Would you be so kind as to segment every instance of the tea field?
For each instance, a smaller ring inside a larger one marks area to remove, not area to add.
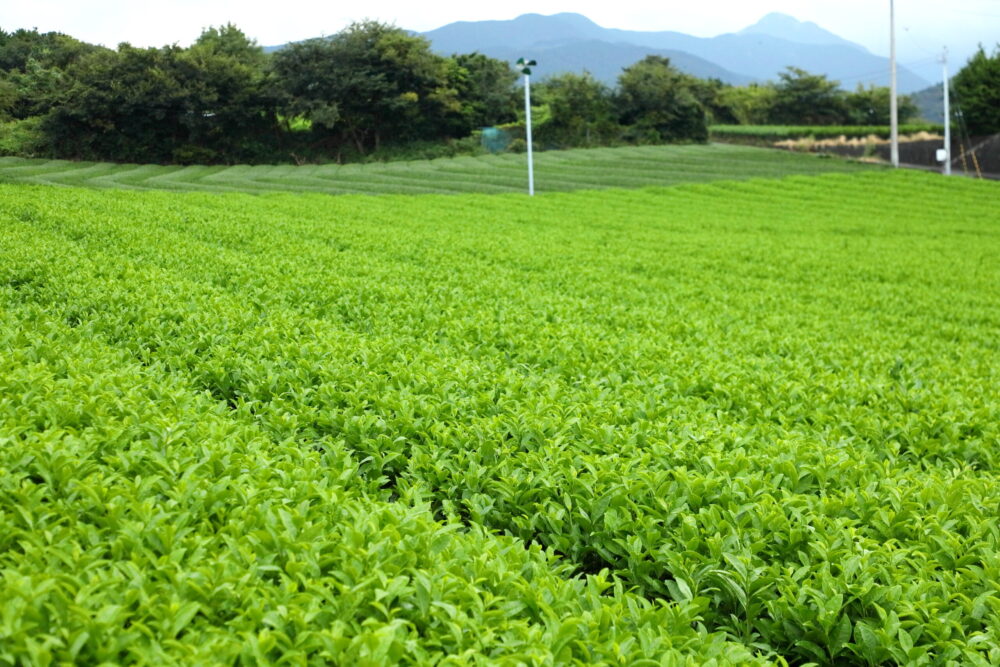
[[[527,190],[526,156],[508,154],[401,162],[338,165],[218,166],[190,166],[130,165],[0,157],[0,183],[48,184],[121,189],[150,189],[219,192],[322,192],[330,194],[362,194],[493,193],[522,192]],[[663,186],[711,181],[870,170],[878,167],[840,160],[742,146],[720,145],[653,146],[536,152],[536,187],[541,192],[620,187]]]
[[[809,138],[817,139],[858,138],[864,139],[872,136],[887,139],[891,136],[891,127],[877,125],[805,126],[757,125],[715,125],[710,127],[710,134],[713,140],[753,143],[772,143],[787,140]],[[943,125],[927,123],[913,123],[899,125],[899,131],[902,136],[923,133],[941,134],[944,130]]]
[[[0,665],[95,664],[956,665],[1000,665],[1000,184],[877,170],[656,188],[525,195],[352,196],[186,193],[0,184]]]

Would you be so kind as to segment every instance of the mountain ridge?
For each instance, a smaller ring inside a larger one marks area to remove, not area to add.
[[[529,51],[533,48],[551,49],[555,44],[575,62],[591,63],[585,69],[592,71],[605,69],[596,58],[588,59],[585,52],[572,53],[571,44],[603,42],[612,47],[626,45],[661,51],[683,52],[723,70],[720,79],[729,83],[773,80],[789,65],[825,75],[850,89],[859,84],[888,85],[889,71],[888,59],[872,54],[862,46],[840,37],[811,22],[802,22],[788,15],[772,13],[742,31],[704,38],[673,31],[635,31],[602,27],[583,15],[565,12],[551,15],[524,14],[509,20],[472,21],[454,22],[420,34],[430,41],[435,51],[446,54],[477,51],[493,57],[507,57],[513,49],[539,60],[538,74],[545,76],[573,70],[563,57],[547,64]],[[901,93],[925,89],[931,83],[902,66],[899,70]],[[783,31],[789,34],[779,37],[771,33]],[[615,81],[602,77],[607,84]]]
[[[738,34],[764,34],[793,42],[820,45],[848,45],[868,53],[866,48],[861,45],[841,37],[829,31],[810,21],[800,21],[787,14],[776,12],[771,12],[763,17],[756,23],[735,33]]]
[[[542,78],[566,72],[579,73],[586,70],[608,85],[614,85],[622,69],[651,54],[669,57],[679,70],[701,78],[714,78],[733,85],[775,80],[789,65],[827,76],[849,90],[859,85],[889,86],[889,60],[869,51],[863,46],[843,38],[812,22],[802,21],[786,14],[771,12],[741,31],[709,37],[698,37],[675,31],[636,31],[603,27],[582,14],[563,12],[550,15],[527,13],[507,20],[456,21],[430,31],[413,33],[428,39],[435,51],[444,55],[478,52],[491,57],[512,61],[520,57],[529,57],[540,61],[534,72]],[[899,67],[899,89],[904,95],[926,89],[932,83],[905,67]],[[283,47],[265,47],[269,52]]]

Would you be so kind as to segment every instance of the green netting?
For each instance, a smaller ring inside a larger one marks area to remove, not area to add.
[[[482,129],[481,140],[483,147],[492,153],[499,153],[505,151],[511,140],[510,134],[506,131],[500,128],[494,127],[487,127]]]

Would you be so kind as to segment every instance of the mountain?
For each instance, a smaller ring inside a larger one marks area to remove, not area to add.
[[[867,51],[863,46],[856,44],[822,28],[813,22],[803,22],[785,14],[775,12],[765,16],[757,23],[736,33],[742,35],[764,35],[801,44],[824,45],[844,45]]]
[[[450,53],[470,53],[476,51],[483,52],[483,47],[493,49],[497,48],[520,49],[542,45],[595,40],[606,40],[606,30],[582,15],[570,13],[562,13],[554,15],[525,14],[511,20],[463,21],[455,22],[422,34],[431,41],[437,51]]]
[[[669,58],[672,64],[683,72],[704,79],[718,79],[733,85],[743,85],[751,82],[752,78],[729,71],[713,63],[683,51],[664,49],[654,49],[626,43],[611,43],[599,40],[586,40],[528,47],[531,58],[538,60],[539,65],[532,69],[541,77],[551,74],[588,71],[598,80],[613,84],[622,70],[649,55],[659,55]],[[500,47],[486,52],[489,56],[512,62],[523,55],[524,49]]]
[[[717,78],[734,83],[756,80],[773,80],[788,66],[796,66],[814,73],[823,73],[851,90],[858,84],[888,85],[889,59],[872,54],[861,46],[843,39],[811,23],[801,22],[783,14],[771,14],[743,31],[709,38],[696,37],[673,31],[634,31],[604,28],[580,14],[562,13],[549,16],[526,14],[507,21],[458,22],[421,34],[430,40],[435,51],[446,54],[476,51],[498,58],[510,58],[513,53],[539,60],[539,75],[587,69],[606,82],[613,84],[618,72],[603,62],[601,58],[613,58],[615,65],[637,53],[635,46],[643,53],[672,52],[679,68],[714,65]],[[930,83],[902,66],[899,70],[900,91],[906,93],[926,88]],[[547,66],[542,54],[556,56]],[[683,63],[678,52],[689,54]]]
[[[586,17],[576,13],[560,13],[555,15],[525,14],[511,20],[497,20],[470,22],[456,22],[421,34],[431,42],[435,51],[444,54],[478,52],[500,59],[514,60],[526,54],[540,62],[534,71],[540,76],[588,70],[595,78],[613,85],[622,69],[649,55],[667,56],[682,71],[701,78],[716,78],[735,85],[751,82],[753,77],[730,71],[708,60],[669,46],[655,47],[611,35],[614,31],[601,27]]]

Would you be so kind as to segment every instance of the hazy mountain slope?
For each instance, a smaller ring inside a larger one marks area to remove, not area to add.
[[[762,34],[797,43],[819,45],[835,45],[850,46],[868,52],[863,46],[850,41],[822,28],[813,22],[803,22],[785,14],[775,12],[765,16],[755,24],[736,33],[743,35],[755,35]]]
[[[424,33],[438,51],[444,53],[460,53],[474,50],[497,57],[507,57],[512,52],[542,60],[536,54],[558,46],[568,51],[568,45],[590,44],[568,60],[578,61],[592,72],[606,68],[600,64],[600,55],[608,51],[594,48],[594,43],[625,44],[658,50],[681,51],[714,64],[732,74],[731,79],[748,78],[762,80],[773,79],[789,65],[830,76],[847,88],[854,88],[858,83],[888,85],[888,59],[867,52],[863,47],[840,38],[816,26],[781,15],[770,15],[744,32],[708,38],[696,37],[673,31],[635,31],[603,28],[581,15],[564,13],[550,16],[527,14],[508,21],[458,22]],[[905,68],[900,68],[900,90],[905,93],[925,89],[930,83]],[[775,37],[772,32],[787,32],[787,37]],[[586,49],[594,51],[589,57]]]
[[[684,72],[703,79],[715,78],[734,85],[742,85],[750,82],[753,78],[732,72],[713,63],[683,51],[662,49],[653,49],[632,44],[620,43],[615,44],[598,40],[590,40],[553,45],[529,47],[530,57],[538,60],[539,64],[534,70],[536,75],[543,77],[564,72],[577,72],[588,71],[597,79],[610,85],[614,84],[622,70],[649,55],[659,55],[669,58],[674,66]],[[523,55],[523,49],[499,47],[483,51],[494,58],[512,61]]]
[[[516,50],[537,45],[607,39],[607,30],[579,14],[563,13],[549,16],[537,14],[525,14],[511,20],[498,20],[470,22],[466,21],[455,22],[421,34],[432,42],[438,51],[452,53],[484,52],[501,48]]]

